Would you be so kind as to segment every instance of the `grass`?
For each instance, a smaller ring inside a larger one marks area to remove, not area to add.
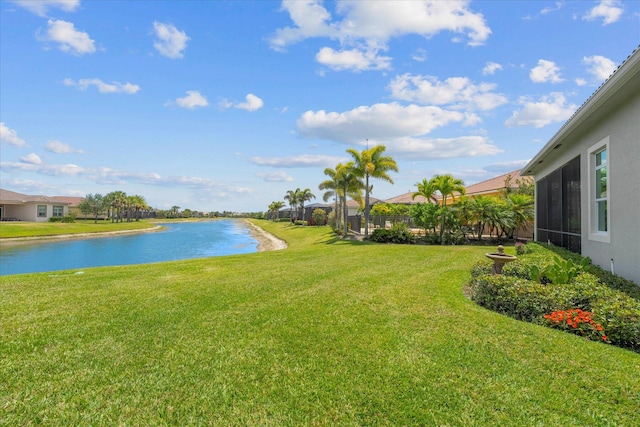
[[[47,222],[36,223],[32,222],[0,222],[0,240],[7,238],[38,237],[63,235],[68,234],[95,233],[130,230],[136,230],[155,227],[156,224],[145,221],[139,221],[115,223],[108,221],[99,221],[95,224],[93,220],[77,220],[75,223]]]
[[[640,421],[640,355],[547,328],[513,320],[477,306],[461,294],[472,264],[483,257],[487,248],[383,245],[335,239],[328,228],[298,227],[261,221],[256,223],[289,242],[288,250],[147,265],[86,269],[83,274],[63,273],[0,276],[0,425],[274,425],[383,425],[525,425],[638,425]]]

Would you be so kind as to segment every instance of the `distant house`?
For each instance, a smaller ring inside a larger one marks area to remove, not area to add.
[[[537,241],[550,242],[589,257],[595,263],[640,284],[640,46],[577,111],[560,129],[544,147],[522,170],[523,175],[536,177],[536,206],[535,237]]]
[[[511,189],[519,189],[519,182],[524,181],[522,180],[530,181],[531,177],[521,177],[519,169],[472,185],[465,187],[466,195],[472,197],[483,195],[484,196],[500,196],[505,193],[506,190]]]
[[[325,213],[327,215],[333,210],[334,206],[333,204],[314,203],[312,204],[305,205],[304,210],[304,214],[303,219],[306,221],[311,221],[314,210],[318,209],[322,209]]]
[[[20,221],[43,222],[47,221],[51,218],[68,216],[69,212],[69,208],[70,202],[61,200],[54,199],[56,198],[39,195],[28,195],[1,189],[0,190],[0,218],[4,221]]]

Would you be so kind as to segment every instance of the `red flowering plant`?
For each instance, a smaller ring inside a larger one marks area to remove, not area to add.
[[[594,340],[601,340],[605,342],[609,342],[607,337],[601,324],[596,323],[592,318],[593,312],[584,311],[577,307],[576,309],[555,311],[550,314],[545,314],[544,318],[548,320],[552,326],[587,337]]]

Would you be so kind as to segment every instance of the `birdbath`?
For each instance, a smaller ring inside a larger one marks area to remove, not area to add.
[[[504,253],[504,248],[502,245],[498,245],[497,252],[491,253],[486,253],[485,256],[490,259],[494,261],[492,268],[492,274],[496,275],[497,274],[502,274],[502,269],[505,264],[512,261],[516,260],[517,258],[516,256],[510,255]]]

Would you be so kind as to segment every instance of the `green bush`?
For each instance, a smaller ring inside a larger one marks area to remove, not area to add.
[[[51,217],[49,220],[49,222],[53,222],[70,223],[75,223],[75,220],[73,216],[65,216],[63,217]]]
[[[415,238],[405,223],[394,224],[390,229],[375,229],[369,239],[374,242],[381,243],[411,244],[415,242]]]
[[[600,299],[593,303],[592,310],[594,313],[594,320],[599,323],[604,327],[604,331],[608,339],[612,344],[635,351],[640,353],[640,302],[620,292],[613,292],[612,296],[605,299]]]
[[[471,299],[480,305],[491,310],[522,320],[539,323],[544,314],[549,313],[560,308],[555,300],[555,295],[551,287],[524,279],[502,275],[484,275],[471,280]]]
[[[640,352],[640,300],[636,298],[640,291],[634,283],[590,265],[583,264],[581,269],[577,267],[583,258],[578,255],[572,255],[566,260],[559,259],[552,263],[553,256],[562,252],[548,249],[538,245],[531,245],[531,253],[519,256],[517,261],[505,265],[502,271],[503,275],[490,276],[491,264],[483,260],[475,264],[471,270],[470,295],[472,300],[484,307],[517,319],[554,327],[543,317],[554,312],[580,309],[593,313],[593,320],[602,326],[608,342],[614,345]],[[545,275],[555,267],[558,270],[550,275],[557,279],[559,270],[570,272],[565,279],[558,281],[567,283],[554,283]],[[534,269],[544,272],[541,277],[541,282],[536,282],[531,276]],[[590,339],[602,339],[598,333],[584,335]],[[573,328],[564,328],[571,333]]]

